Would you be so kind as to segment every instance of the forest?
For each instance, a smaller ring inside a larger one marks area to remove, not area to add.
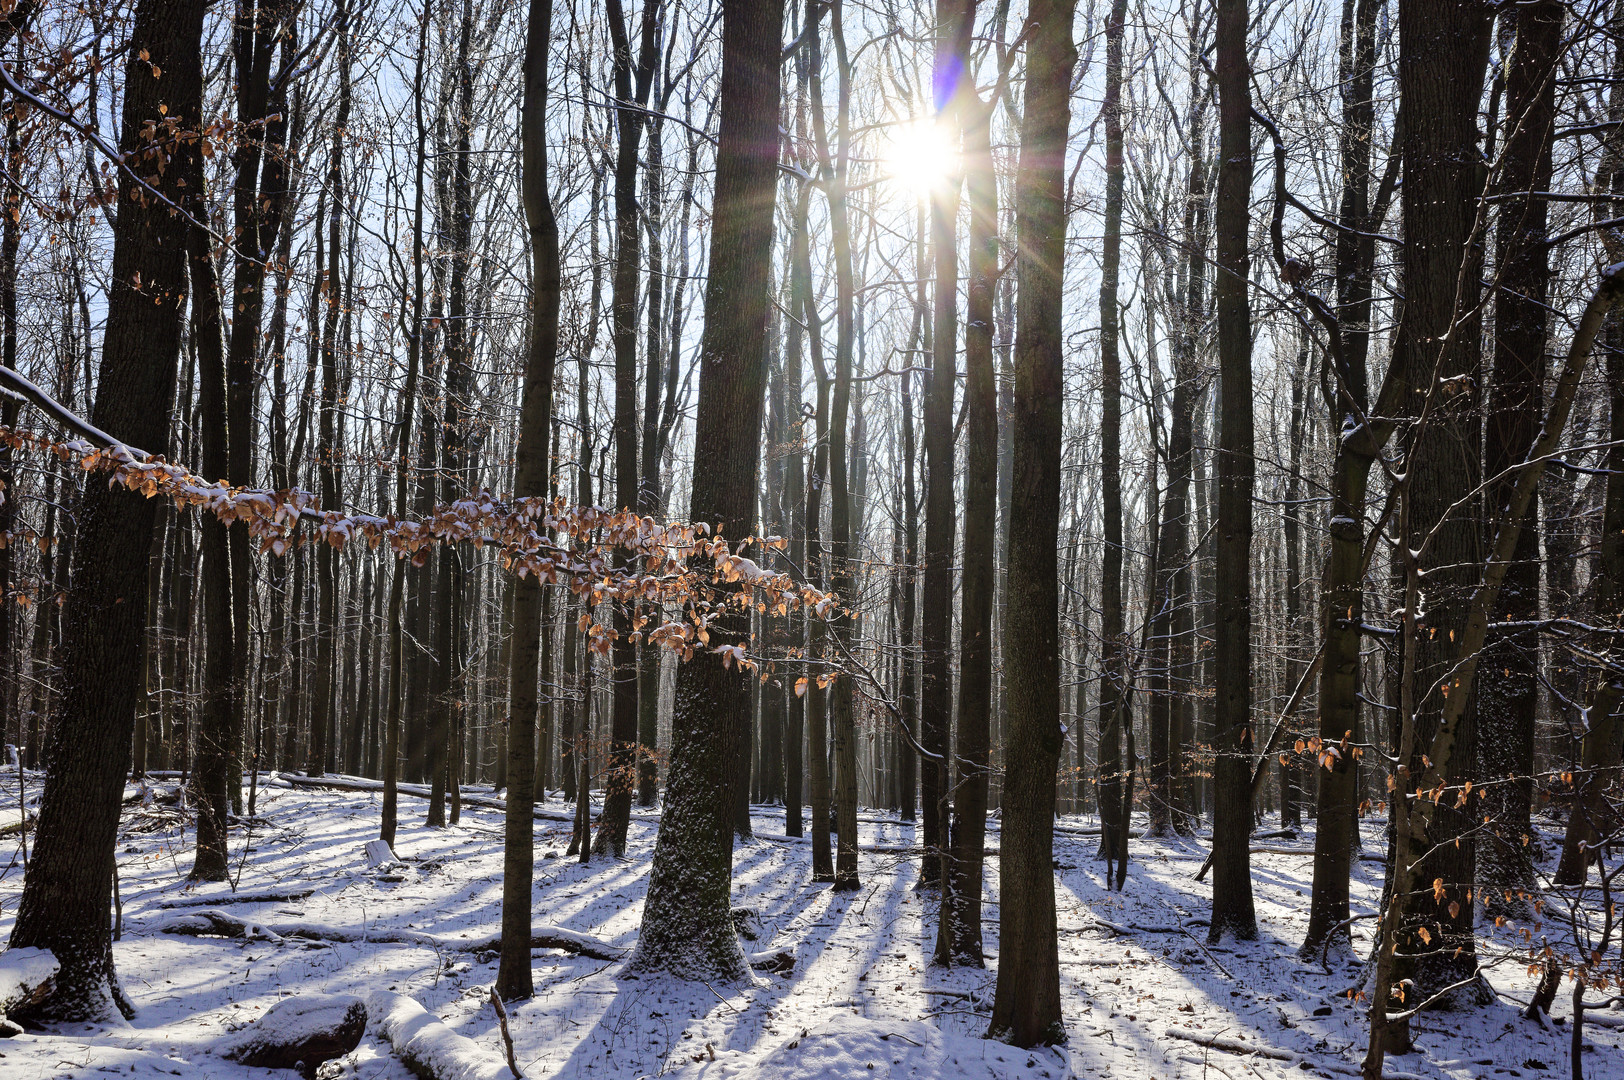
[[[815,1080],[1624,1077],[1624,5],[1613,0],[0,0],[0,1074],[488,1080],[535,1077]]]

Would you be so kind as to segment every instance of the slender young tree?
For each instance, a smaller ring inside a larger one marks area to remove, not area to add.
[[[1074,0],[1034,0],[1030,7],[1024,103],[1015,193],[1017,257],[1016,385],[1012,420],[1012,510],[1009,540],[1009,597],[1004,628],[1009,709],[1005,724],[1006,756],[1000,874],[1000,954],[990,1035],[1024,1047],[1063,1042],[1052,852],[1057,769],[1064,740],[1061,728],[1058,552],[1060,507],[1063,376],[1062,300],[1067,219],[1064,184],[1072,71],[1078,58],[1073,39]]]

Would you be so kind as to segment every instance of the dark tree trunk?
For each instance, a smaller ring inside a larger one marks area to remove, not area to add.
[[[922,746],[933,756],[922,763],[921,797],[924,819],[922,887],[939,887],[948,843],[948,821],[943,809],[951,781],[949,770],[952,681],[951,667],[953,567],[955,540],[953,418],[956,377],[958,263],[956,230],[961,177],[952,174],[931,187],[931,230],[934,264],[933,357],[924,408],[926,484],[921,627],[923,678],[920,708]],[[964,87],[968,82],[969,41],[973,30],[964,0],[936,0],[935,84],[939,111],[935,119],[945,139],[956,139]]]
[[[523,154],[521,183],[525,215],[530,231],[533,290],[530,339],[515,467],[515,497],[535,498],[546,494],[550,469],[547,454],[558,343],[561,274],[558,229],[547,185],[546,129],[548,60],[553,0],[531,0],[527,29],[520,139]],[[496,990],[506,999],[528,998],[533,992],[530,957],[535,777],[535,724],[543,610],[542,585],[534,575],[526,574],[510,581],[513,609],[503,882],[502,943]]]
[[[1220,162],[1214,210],[1217,245],[1217,274],[1215,284],[1221,400],[1217,466],[1216,571],[1215,588],[1215,813],[1213,831],[1213,911],[1208,937],[1214,943],[1229,934],[1240,940],[1256,939],[1257,929],[1251,886],[1249,840],[1252,825],[1251,754],[1256,750],[1251,728],[1251,584],[1252,494],[1254,478],[1248,235],[1250,190],[1253,174],[1250,135],[1250,71],[1247,53],[1247,0],[1218,0],[1216,11],[1216,77],[1219,105]]]
[[[621,0],[606,0],[606,15],[611,29],[615,96],[628,107],[617,109],[618,140],[614,176],[614,200],[616,240],[612,309],[615,380],[614,447],[616,484],[615,509],[634,510],[640,506],[637,451],[636,396],[637,311],[641,229],[636,191],[640,146],[646,119],[640,110],[646,107],[659,55],[657,32],[660,0],[644,0],[635,66]],[[617,608],[613,617],[617,635],[611,647],[611,752],[603,807],[596,842],[596,851],[617,856],[624,855],[633,792],[637,785],[639,719],[636,646],[631,642],[631,613]]]
[[[1099,699],[1097,770],[1101,839],[1098,855],[1110,868],[1127,856],[1116,847],[1124,837],[1122,793],[1123,775],[1122,734],[1131,725],[1124,638],[1122,528],[1120,310],[1118,300],[1124,177],[1125,173],[1122,116],[1122,52],[1127,0],[1113,0],[1106,26],[1106,82],[1102,113],[1105,124],[1106,191],[1099,300],[1101,363],[1101,477],[1103,518],[1101,608],[1101,672]]]
[[[1338,307],[1337,339],[1333,353],[1338,394],[1333,413],[1339,435],[1331,471],[1327,547],[1320,589],[1320,627],[1324,653],[1318,687],[1319,708],[1315,848],[1309,927],[1298,956],[1314,958],[1334,932],[1342,949],[1351,944],[1349,894],[1352,863],[1357,847],[1357,773],[1350,747],[1361,727],[1362,637],[1364,602],[1366,496],[1370,471],[1394,425],[1387,418],[1413,412],[1409,377],[1402,367],[1390,364],[1372,422],[1363,421],[1370,407],[1367,372],[1375,250],[1372,234],[1383,215],[1370,196],[1371,139],[1374,125],[1374,76],[1378,45],[1376,24],[1383,0],[1344,0],[1341,49],[1342,121],[1339,136],[1343,180],[1335,251]],[[1389,158],[1402,153],[1396,137]]]
[[[1520,919],[1534,914],[1526,896],[1536,888],[1531,843],[1536,712],[1539,698],[1539,641],[1535,631],[1491,635],[1482,661],[1477,713],[1480,736],[1476,775],[1486,783],[1480,812],[1491,819],[1482,836],[1477,876],[1488,914]],[[1547,303],[1549,276],[1546,200],[1514,195],[1500,207],[1497,234],[1494,352],[1485,441],[1484,475],[1491,478],[1487,498],[1487,541],[1492,541],[1517,478],[1515,473],[1493,479],[1522,461],[1539,433],[1546,375]],[[1500,186],[1508,193],[1548,191],[1551,185],[1556,79],[1564,12],[1563,4],[1549,0],[1502,15],[1516,26],[1506,82],[1506,141],[1500,155]],[[1523,522],[1514,565],[1508,569],[1500,600],[1499,620],[1532,623],[1540,613],[1540,530],[1537,510],[1531,507]]]
[[[73,584],[63,611],[62,690],[46,745],[47,775],[33,854],[10,946],[48,948],[61,965],[55,990],[40,1012],[68,1021],[106,1015],[115,1002],[125,1008],[112,965],[110,913],[116,830],[140,690],[148,548],[156,506],[138,494],[94,480],[86,484],[77,512]],[[92,423],[133,447],[166,446],[187,292],[188,221],[121,175],[102,357]],[[169,132],[163,116],[173,117],[178,130],[194,131],[200,121],[202,70],[200,45],[206,4],[199,0],[141,0],[128,39],[127,79],[120,124],[120,151],[132,156]],[[165,148],[169,166],[162,172],[142,166],[143,178],[173,206],[186,196],[178,181],[190,174],[197,144],[178,139]]]
[[[1413,0],[1400,6],[1399,87],[1404,100],[1403,273],[1405,300],[1391,365],[1410,372],[1421,397],[1442,394],[1438,381],[1462,374],[1481,385],[1480,324],[1473,316],[1482,261],[1474,229],[1484,182],[1477,113],[1488,57],[1492,13],[1487,7],[1462,0]],[[1415,550],[1431,534],[1418,566],[1423,575],[1413,657],[1399,658],[1414,674],[1404,694],[1414,699],[1414,755],[1401,782],[1408,788],[1435,771],[1421,761],[1438,731],[1469,596],[1478,584],[1484,554],[1479,497],[1451,512],[1455,503],[1481,479],[1481,417],[1474,391],[1440,403],[1416,433],[1408,433],[1404,544]],[[1430,882],[1439,878],[1453,909],[1425,900],[1408,905],[1395,937],[1401,953],[1391,980],[1414,979],[1408,993],[1425,997],[1468,976],[1476,966],[1473,905],[1467,891],[1474,886],[1476,807],[1459,811],[1446,803],[1432,820],[1427,843],[1441,845],[1418,870]],[[1471,775],[1476,721],[1469,707],[1453,736],[1459,749],[1442,781],[1452,784]],[[1389,1053],[1409,1046],[1408,1021],[1392,1020],[1380,1028]],[[1392,853],[1396,890],[1411,888],[1398,869],[1402,852]],[[1460,1003],[1478,996],[1468,989],[1455,996]],[[1381,1004],[1404,1006],[1381,995]]]
[[[197,844],[190,878],[199,881],[226,881],[229,799],[237,733],[232,703],[237,651],[233,645],[232,578],[228,550],[227,526],[211,513],[201,514],[201,533],[204,623],[206,631],[203,688],[193,783],[197,813]],[[225,478],[228,466],[227,384],[219,283],[208,233],[194,224],[188,235],[192,314],[190,339],[197,357],[202,476],[215,482]],[[199,222],[209,221],[204,169],[199,155],[187,183],[190,215]]]
[[[998,416],[993,354],[993,296],[998,270],[997,195],[991,144],[991,108],[974,99],[965,105],[964,162],[970,217],[966,309],[966,466],[964,486],[959,700],[954,755],[958,779],[950,838],[949,887],[944,894],[934,962],[980,967],[984,964],[981,932],[983,855],[988,795],[989,723],[992,701],[992,629],[995,552]]]
[[[784,12],[782,0],[723,0],[719,139],[695,440],[696,455],[715,466],[695,472],[689,519],[713,524],[723,535],[742,537],[753,517],[759,465],[780,104],[779,55]],[[738,752],[749,716],[749,686],[743,673],[725,668],[719,655],[702,651],[679,668],[666,797],[633,968],[690,978],[738,980],[748,971],[730,916],[731,853],[730,798],[740,763]],[[713,642],[735,644],[749,631],[746,620],[736,615],[712,626]]]
[[[1052,852],[1057,769],[1062,748],[1058,573],[1063,381],[1062,289],[1067,219],[1064,186],[1071,80],[1077,56],[1072,34],[1073,0],[1033,0],[1030,17],[1035,26],[1027,45],[1027,75],[1015,193],[1017,257],[1016,385],[1012,418],[1012,510],[1009,540],[1009,598],[1003,638],[1012,645],[1005,658],[1009,708],[1005,724],[1006,760],[1000,878],[1000,955],[990,1035],[1023,1047],[1063,1042]]]

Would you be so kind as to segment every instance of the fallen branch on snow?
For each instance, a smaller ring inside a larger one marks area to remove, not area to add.
[[[303,922],[271,926],[237,918],[217,909],[204,909],[172,917],[149,928],[153,931],[188,936],[211,936],[279,942],[290,939],[344,943],[374,943],[414,945],[455,952],[483,952],[497,950],[500,945],[500,934],[471,938],[427,933],[413,930],[372,928],[362,932],[317,923]],[[530,947],[555,949],[605,961],[620,959],[626,951],[590,935],[554,926],[542,926],[532,930]]]

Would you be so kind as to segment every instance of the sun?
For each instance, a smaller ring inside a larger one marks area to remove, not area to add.
[[[894,182],[917,196],[927,196],[950,180],[960,167],[958,149],[949,138],[946,128],[929,117],[895,124],[889,130],[883,157],[883,166],[888,177]]]

